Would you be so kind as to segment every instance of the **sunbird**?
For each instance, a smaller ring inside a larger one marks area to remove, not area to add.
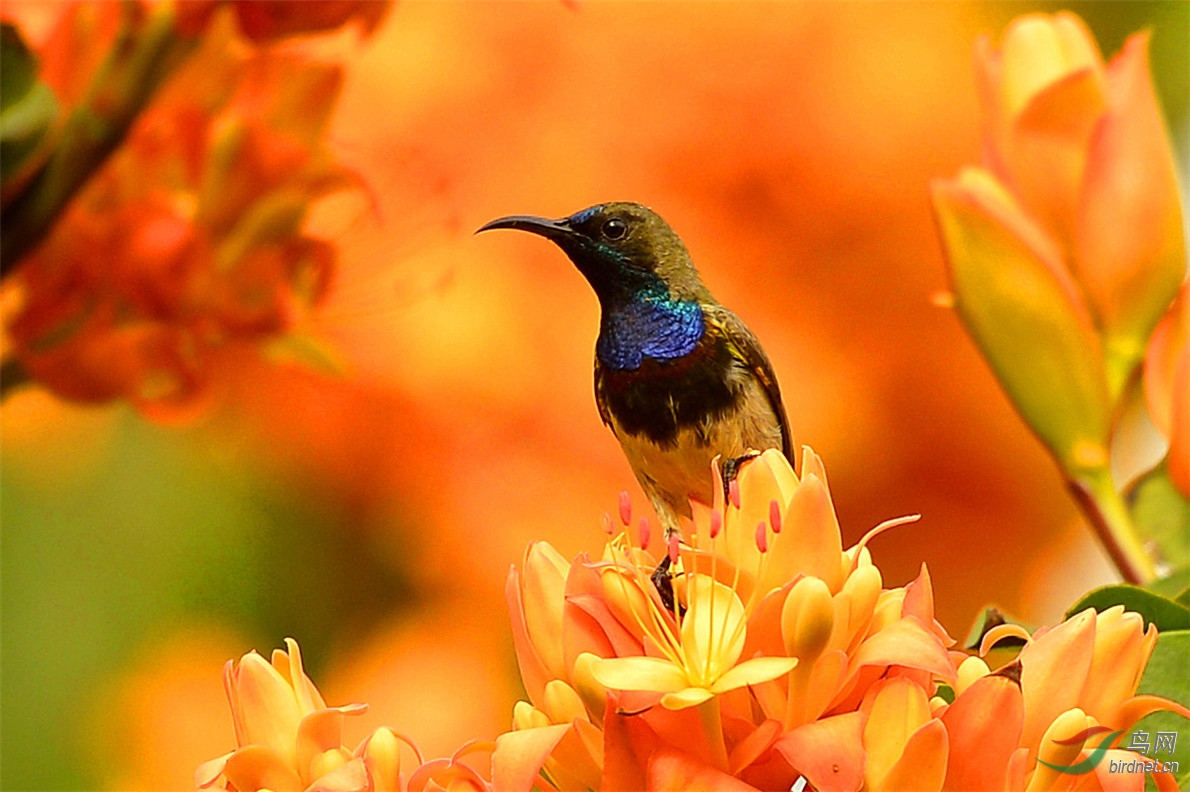
[[[518,214],[493,220],[477,230],[515,229],[543,236],[559,246],[593,288],[601,307],[600,329],[595,348],[594,375],[596,404],[602,421],[612,430],[668,536],[680,532],[680,517],[691,517],[690,499],[712,504],[711,459],[719,455],[728,471],[755,452],[777,447],[792,461],[792,437],[773,367],[755,336],[736,315],[717,301],[702,282],[682,240],[658,214],[638,203],[615,202],[595,205],[558,220]]]

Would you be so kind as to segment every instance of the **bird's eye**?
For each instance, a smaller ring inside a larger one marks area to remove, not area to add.
[[[622,220],[617,218],[613,218],[606,221],[602,227],[602,233],[607,239],[614,240],[618,240],[624,237],[627,232],[627,224]]]

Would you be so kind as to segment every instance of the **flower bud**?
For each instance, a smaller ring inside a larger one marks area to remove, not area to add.
[[[829,590],[822,580],[812,577],[803,577],[790,588],[781,611],[781,633],[788,656],[798,658],[804,666],[813,663],[825,648],[831,636],[834,620],[834,604]]]

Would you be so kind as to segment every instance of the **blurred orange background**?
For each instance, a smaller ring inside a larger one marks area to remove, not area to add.
[[[1031,623],[1053,622],[1086,589],[1115,578],[1046,454],[1018,419],[953,314],[930,300],[946,283],[925,185],[979,159],[977,108],[970,63],[974,39],[1038,4],[922,3],[407,3],[398,4],[371,40],[327,43],[322,53],[346,60],[348,75],[331,130],[332,145],[370,190],[321,203],[310,222],[341,251],[336,286],[314,329],[338,348],[348,372],[340,378],[243,356],[220,407],[194,426],[156,427],[123,406],[82,410],[31,389],[8,398],[0,411],[3,433],[3,787],[156,789],[188,787],[195,765],[235,747],[219,674],[224,660],[295,636],[328,703],[370,702],[369,713],[348,723],[347,745],[383,723],[409,735],[434,757],[507,729],[519,688],[503,597],[504,577],[532,539],[548,540],[567,556],[602,548],[601,518],[626,488],[640,514],[648,509],[616,442],[595,413],[591,369],[599,306],[586,284],[556,247],[524,234],[471,234],[485,221],[515,212],[559,216],[607,200],[635,200],[656,208],[684,239],[713,294],[743,317],[764,344],[779,378],[797,440],[823,455],[847,544],[884,519],[921,512],[921,522],[884,534],[870,545],[888,585],[902,585],[929,565],[940,621],[961,640],[980,608],[993,602]],[[1185,142],[1190,6],[1176,3],[1076,4],[1111,55],[1127,33],[1151,24],[1156,77],[1176,141]]]

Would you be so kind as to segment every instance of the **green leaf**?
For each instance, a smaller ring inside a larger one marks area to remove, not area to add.
[[[1190,675],[1187,670],[1190,665],[1190,630],[1161,632],[1138,688],[1138,694],[1159,695],[1190,708]],[[1156,732],[1175,732],[1175,750],[1172,754],[1164,752],[1155,755],[1151,747],[1148,756],[1155,759],[1178,762],[1179,771],[1176,777],[1179,789],[1190,789],[1190,721],[1177,713],[1157,712],[1143,718],[1133,726],[1123,743],[1125,747],[1135,732],[1147,732],[1150,746],[1155,747]]]
[[[1142,538],[1155,544],[1160,558],[1173,567],[1190,567],[1190,502],[1184,498],[1169,479],[1167,464],[1162,464],[1141,478],[1132,488],[1127,497],[1133,520]]]
[[[1115,605],[1123,605],[1126,610],[1137,612],[1143,616],[1146,624],[1153,623],[1162,631],[1190,629],[1190,607],[1171,599],[1131,584],[1116,584],[1099,588],[1087,594],[1066,613],[1066,619],[1090,607],[1101,613]]]
[[[25,171],[50,125],[57,116],[58,104],[52,91],[37,79],[38,60],[25,44],[16,27],[8,22],[0,25],[0,184],[7,186],[14,176]]]

